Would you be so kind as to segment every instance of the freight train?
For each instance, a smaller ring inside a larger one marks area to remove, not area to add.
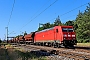
[[[47,46],[59,47],[64,46],[64,47],[73,46],[77,44],[76,35],[76,33],[74,31],[73,26],[56,26],[54,27],[40,31],[36,32],[31,32],[31,33],[24,36],[20,36],[12,39],[13,40],[9,40],[10,43],[18,43],[31,44],[44,46],[48,45]]]

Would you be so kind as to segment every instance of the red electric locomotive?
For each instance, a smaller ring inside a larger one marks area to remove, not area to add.
[[[34,43],[42,44],[50,46],[54,46],[59,47],[62,45],[66,47],[69,46],[71,46],[76,45],[77,41],[76,39],[76,35],[74,31],[72,26],[55,26],[55,27],[48,29],[43,30],[35,33],[34,39]]]

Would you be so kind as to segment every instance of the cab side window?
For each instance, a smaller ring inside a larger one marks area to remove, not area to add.
[[[57,34],[58,33],[58,29],[56,29]]]

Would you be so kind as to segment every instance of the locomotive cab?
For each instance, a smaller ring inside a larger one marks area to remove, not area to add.
[[[62,27],[62,31],[63,39],[63,45],[66,46],[71,46],[76,45],[77,41],[76,39],[76,35],[72,26],[67,26],[69,27]]]

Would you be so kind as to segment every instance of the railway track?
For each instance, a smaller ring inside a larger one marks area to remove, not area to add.
[[[60,48],[56,48],[43,46],[39,46],[29,45],[23,46],[25,45],[23,45],[19,46],[19,47],[26,51],[38,51],[41,55],[41,51],[44,52],[49,53],[47,54],[44,53],[44,55],[49,55],[51,56],[47,56],[52,59],[53,57],[53,59],[56,58],[58,60],[62,59],[67,60],[90,60],[90,50],[81,49],[77,49],[76,47],[76,49],[72,49]],[[52,55],[53,55],[53,56],[52,57]]]

